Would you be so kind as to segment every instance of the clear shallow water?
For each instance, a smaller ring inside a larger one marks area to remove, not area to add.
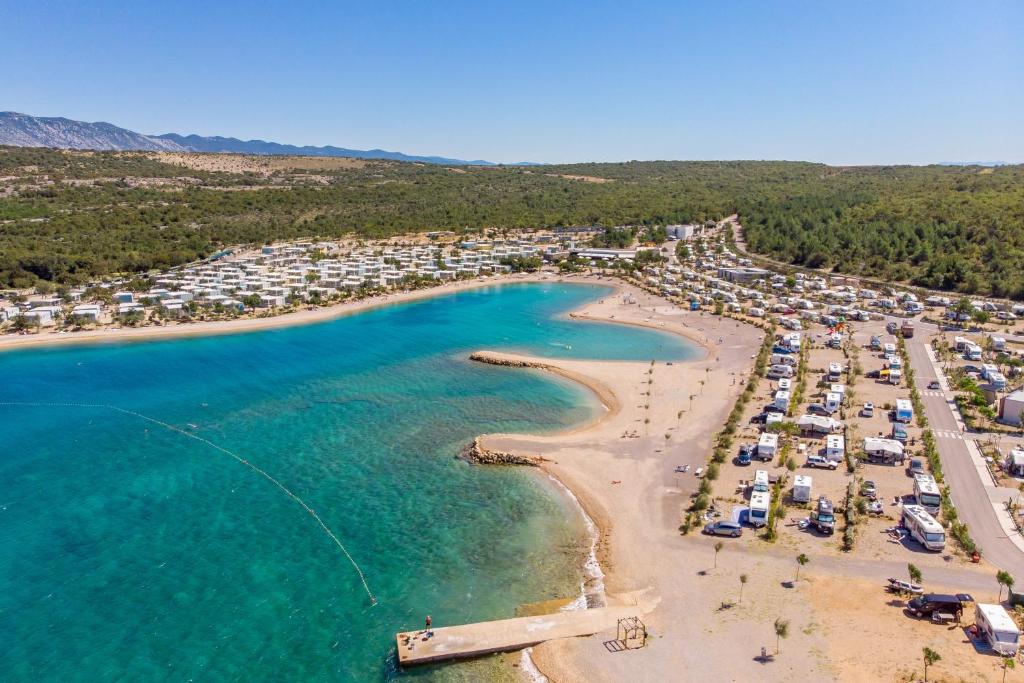
[[[107,403],[129,408],[194,432],[238,453],[278,478],[314,508],[357,559],[381,604],[371,608],[353,568],[305,512],[266,480],[208,446],[133,417],[102,409],[0,407],[4,438],[0,446],[0,678],[7,680],[384,680],[392,677],[393,633],[419,627],[428,612],[438,625],[512,616],[518,604],[577,594],[587,545],[578,515],[545,479],[517,469],[471,467],[451,456],[478,432],[555,430],[587,419],[596,407],[593,397],[575,385],[537,374],[479,365],[464,360],[476,348],[519,350],[541,355],[627,359],[682,359],[695,351],[674,338],[653,331],[564,320],[561,314],[609,291],[596,286],[544,284],[502,286],[385,308],[318,325],[232,336],[0,354],[0,400]],[[436,677],[438,669],[423,669],[405,676]]]

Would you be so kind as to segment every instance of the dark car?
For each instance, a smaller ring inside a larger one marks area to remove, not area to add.
[[[810,404],[807,409],[808,413],[813,415],[830,416],[833,414],[827,410],[824,405],[815,403],[816,404]]]
[[[932,617],[937,613],[951,614],[956,620],[960,619],[964,609],[964,603],[973,602],[973,598],[967,594],[924,594],[910,600],[907,604],[907,610],[919,618]]]
[[[928,385],[928,389],[931,390],[936,390],[940,389],[940,384],[938,380],[932,380]]]
[[[752,454],[754,447],[745,443],[740,448],[736,461],[738,465],[747,466],[751,464],[752,460]]]
[[[917,458],[911,458],[907,468],[907,473],[909,476],[913,476],[917,474],[925,474],[926,471],[922,460]]]
[[[711,535],[728,536],[736,538],[742,536],[742,527],[737,523],[729,521],[718,521],[707,524],[704,528],[703,533]]]

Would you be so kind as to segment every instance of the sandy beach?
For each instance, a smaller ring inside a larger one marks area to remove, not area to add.
[[[216,321],[169,323],[159,326],[151,325],[143,327],[112,327],[60,333],[53,330],[45,330],[39,333],[13,334],[0,335],[0,351],[30,347],[90,343],[117,343],[135,341],[144,341],[195,336],[209,336],[241,333],[319,323],[381,307],[420,300],[437,296],[510,283],[541,282],[575,282],[616,286],[616,281],[605,278],[538,273],[487,277],[448,283],[424,289],[392,293],[326,306],[305,309],[273,316]]]
[[[707,680],[847,681],[914,680],[920,643],[939,645],[930,624],[886,617],[896,603],[880,588],[887,576],[904,576],[906,563],[815,555],[795,583],[795,552],[783,544],[742,545],[726,541],[716,562],[712,539],[679,531],[683,513],[700,481],[693,472],[708,461],[714,433],[723,425],[751,370],[763,331],[728,318],[686,311],[628,285],[621,285],[617,293],[571,314],[575,318],[646,326],[683,336],[705,348],[703,359],[672,363],[586,361],[492,354],[514,363],[543,365],[537,372],[553,371],[590,388],[605,407],[603,414],[582,428],[552,435],[491,434],[480,438],[486,449],[544,458],[541,467],[571,491],[598,528],[597,556],[609,605],[633,605],[650,632],[646,648],[617,652],[614,631],[544,643],[532,649],[532,664],[552,682]],[[988,596],[992,575],[980,568],[942,568],[929,561],[925,566],[933,590],[970,590]],[[971,680],[991,680],[996,666],[985,657],[978,660],[941,662],[930,673],[935,681],[968,673]],[[774,621],[781,618],[791,622],[779,656],[760,660],[761,648],[775,654]],[[715,481],[715,495],[732,496],[734,481]],[[677,465],[690,464],[689,473],[676,473]],[[630,292],[635,303],[626,303],[622,292]],[[879,653],[878,642],[894,644]],[[740,574],[748,578],[741,592]]]

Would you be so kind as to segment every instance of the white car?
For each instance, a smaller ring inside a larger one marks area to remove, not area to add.
[[[863,405],[861,412],[862,416],[867,417],[872,417],[874,408],[873,403],[868,402]]]

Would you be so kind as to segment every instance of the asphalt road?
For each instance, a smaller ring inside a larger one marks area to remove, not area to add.
[[[954,405],[951,392],[940,392],[927,389],[928,384],[938,378],[925,350],[933,330],[930,326],[923,329],[919,326],[919,333],[907,341],[907,350],[915,376],[915,382],[923,403],[930,427],[936,436],[935,442],[939,453],[946,481],[950,487],[952,500],[962,521],[966,523],[970,533],[986,561],[1018,577],[1024,577],[1024,555],[1005,534],[997,518],[987,491],[971,458],[953,411]]]

